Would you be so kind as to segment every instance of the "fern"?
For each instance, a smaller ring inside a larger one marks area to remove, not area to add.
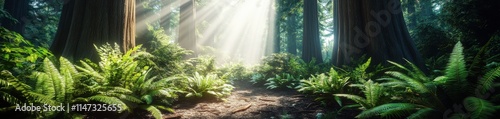
[[[409,103],[387,103],[389,104],[384,104],[367,110],[363,112],[356,116],[356,118],[367,118],[375,116],[379,116],[387,118],[388,117],[394,117],[399,118],[403,117],[409,113],[409,112],[414,111],[422,107],[422,106],[417,105]]]
[[[476,91],[480,91],[478,93],[484,94],[487,91],[493,88],[494,82],[493,82],[496,78],[500,77],[500,66],[489,71],[484,75],[482,79],[479,79],[476,89]]]
[[[467,87],[468,85],[467,86],[468,83],[466,78],[468,73],[465,67],[465,62],[463,54],[463,49],[462,45],[459,41],[455,46],[452,53],[451,53],[449,61],[446,70],[445,75],[446,79],[443,81],[443,85],[448,95],[453,99],[463,99],[463,95],[464,91],[469,91]]]
[[[364,108],[362,109],[364,110],[369,109],[384,103],[386,101],[383,96],[385,95],[383,94],[386,90],[384,87],[379,84],[372,82],[374,81],[369,80],[362,85],[350,85],[352,86],[360,88],[364,94],[365,98],[364,98],[360,96],[349,94],[334,94],[335,96],[344,97],[354,101]]]
[[[209,74],[205,76],[203,76],[196,72],[193,77],[188,77],[187,80],[188,87],[185,88],[189,89],[187,91],[186,97],[191,97],[195,96],[198,97],[202,97],[204,93],[207,93],[212,95],[216,97],[217,98],[221,98],[230,95],[231,91],[235,88],[232,85],[226,84],[227,82],[226,80],[218,78],[219,77],[215,74]]]
[[[162,115],[161,111],[156,108],[156,107],[150,105],[148,106],[142,106],[139,108],[146,110],[151,113],[154,118],[157,119],[162,119]]]
[[[470,118],[479,118],[484,119],[493,116],[496,110],[494,105],[488,101],[479,98],[473,97],[468,97],[464,99],[464,102],[463,102],[466,109],[470,114]]]

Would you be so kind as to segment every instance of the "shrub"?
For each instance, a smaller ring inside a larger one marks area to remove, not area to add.
[[[318,75],[314,75],[312,76],[308,79],[300,80],[300,84],[297,88],[299,92],[316,95],[318,97],[317,100],[323,100],[321,101],[329,100],[333,98],[335,98],[335,99],[339,105],[342,105],[340,99],[333,96],[333,94],[337,94],[344,93],[348,90],[347,87],[351,82],[350,77],[344,77],[342,76],[332,68],[328,74],[323,73]]]
[[[2,44],[0,47],[0,70],[8,70],[17,75],[27,76],[38,66],[38,62],[42,61],[45,57],[49,57],[53,55],[46,49],[42,47],[37,47],[28,41],[24,39],[21,35],[15,32],[6,29],[0,26],[0,44]]]
[[[100,88],[93,88],[98,92],[105,92],[106,95],[114,96],[127,103],[130,112],[131,111],[136,108],[138,108],[149,111],[155,118],[161,118],[162,116],[160,110],[173,111],[172,109],[167,107],[177,98],[176,94],[180,92],[174,85],[178,78],[173,77],[163,78],[158,80],[154,77],[149,77],[149,73],[151,70],[148,66],[140,67],[139,62],[135,60],[139,55],[148,53],[143,53],[136,51],[141,47],[139,46],[135,47],[124,54],[121,53],[117,44],[113,49],[109,43],[101,47],[96,47],[101,60],[98,65],[91,62],[85,62],[81,61],[83,67],[77,67],[78,69],[83,71],[89,78],[93,79],[95,86]],[[109,89],[121,89],[118,91],[108,92]]]
[[[267,86],[267,89],[277,89],[284,88],[295,89],[299,84],[299,78],[296,78],[291,75],[287,73],[283,73],[282,75],[276,75],[275,77],[267,79],[266,83],[263,85]]]
[[[267,79],[271,78],[276,75],[287,73],[295,77],[301,77],[305,75],[306,73],[306,65],[303,60],[302,60],[298,57],[291,54],[285,53],[276,53],[278,54],[273,54],[264,58],[262,63],[261,65],[256,67],[255,76],[252,76],[252,82],[255,84],[263,84],[265,83]]]
[[[192,77],[187,77],[187,82],[186,93],[187,91],[186,97],[194,97],[192,96],[198,97],[202,97],[206,95],[207,94],[214,96],[219,99],[224,97],[229,96],[234,88],[232,85],[228,84],[227,85],[228,81],[220,78],[215,74],[200,75],[200,74],[196,72]]]

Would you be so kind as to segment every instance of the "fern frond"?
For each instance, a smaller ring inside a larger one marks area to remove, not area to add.
[[[467,92],[467,85],[468,83],[466,79],[468,73],[465,67],[465,62],[463,54],[463,49],[462,45],[459,41],[455,46],[452,53],[451,53],[449,61],[446,69],[445,76],[448,78],[444,81],[447,83],[444,83],[445,91],[446,91],[448,95],[450,95],[452,99],[460,99],[460,96],[461,98],[465,89]]]
[[[410,86],[412,87],[417,91],[421,93],[427,93],[431,92],[423,83],[423,82],[418,81],[413,78],[409,77],[406,75],[402,73],[394,71],[389,71],[385,73],[387,74],[400,79],[406,81],[409,85]],[[434,92],[433,90],[432,92]]]
[[[17,98],[16,97],[11,95],[11,94],[1,91],[0,92],[1,99],[12,105],[19,104],[21,104],[21,101]]]
[[[162,119],[162,115],[160,110],[159,110],[155,107],[151,105],[146,105],[148,106],[140,106],[140,108],[141,108],[148,111],[149,112],[150,112],[155,119]]]
[[[412,111],[416,110],[419,106],[409,103],[389,103],[387,104],[381,105],[364,111],[355,117],[358,118],[368,118],[376,116],[389,117],[394,117],[392,116],[399,117],[400,117],[409,112]]]
[[[363,97],[355,95],[347,94],[333,94],[335,95],[333,96],[344,97],[348,99],[352,100],[359,104],[363,107],[370,107],[369,104],[365,103],[367,102],[366,99],[363,98]]]
[[[407,119],[426,119],[429,117],[425,117],[436,110],[432,109],[434,108],[422,108],[424,109],[420,109],[416,112],[407,117]]]
[[[488,101],[479,98],[473,97],[468,97],[464,99],[464,105],[467,111],[471,113],[470,114],[471,118],[479,118],[483,119],[492,117],[493,116],[495,111],[496,111],[494,105]]]
[[[476,89],[476,91],[481,91],[479,92],[483,94],[487,91],[493,88],[493,82],[496,78],[500,77],[500,67],[497,67],[487,72],[482,79],[479,80]]]

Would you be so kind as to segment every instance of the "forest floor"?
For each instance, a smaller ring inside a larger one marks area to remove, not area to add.
[[[200,119],[213,118],[235,118],[239,119],[246,118],[270,119],[293,118],[315,119],[318,113],[325,114],[330,114],[341,108],[339,107],[323,107],[320,101],[314,101],[314,97],[308,97],[293,90],[270,90],[260,86],[255,86],[247,81],[235,81],[234,84],[235,88],[230,96],[226,98],[226,101],[222,101],[202,99],[196,101],[190,100],[181,101],[174,106],[175,113],[171,114],[163,114],[164,118]],[[344,110],[339,114],[331,118],[353,118],[358,113],[354,110]]]

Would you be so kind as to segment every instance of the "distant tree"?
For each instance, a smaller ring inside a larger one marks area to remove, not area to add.
[[[351,58],[356,58],[365,54],[370,57],[372,57],[373,64],[384,63],[388,60],[402,63],[406,59],[420,67],[423,70],[425,70],[424,62],[416,48],[413,40],[411,39],[406,27],[401,8],[401,4],[400,0],[335,0],[335,18],[338,19],[335,27],[336,31],[334,42],[334,47],[332,56],[333,63],[336,65],[341,65],[350,63]]]
[[[135,46],[135,0],[65,0],[63,7],[57,32],[54,40],[50,48],[51,51],[57,56],[63,56],[69,59],[76,60],[87,58],[94,60],[98,58],[97,53],[94,49],[94,45],[101,45],[107,42],[111,44],[116,43],[120,45],[123,51],[125,51]]]
[[[307,62],[311,62],[314,58],[318,63],[322,63],[322,61],[321,46],[319,37],[320,33],[319,31],[318,10],[318,1],[316,0],[304,0],[303,21],[303,30],[302,51],[302,59]]]
[[[4,10],[10,14],[14,19],[17,19],[15,21],[7,18],[2,18],[1,21],[0,25],[4,27],[5,28],[18,33],[22,35],[25,33],[25,24],[26,26],[25,19],[26,21],[28,16],[29,0],[5,0],[4,3],[4,7],[3,5]]]
[[[292,13],[293,14],[289,14],[289,16],[287,18],[287,26],[286,24],[287,30],[287,51],[288,53],[296,55],[297,53],[297,30],[296,28],[298,24],[297,17],[297,15]]]
[[[195,56],[196,56],[197,51],[196,28],[196,20],[195,22],[196,15],[195,4],[195,0],[184,0],[188,2],[186,2],[180,6],[180,12],[179,35],[179,39],[178,41],[180,46],[188,50],[190,50],[194,51],[193,55],[186,56],[185,58],[191,58]]]

